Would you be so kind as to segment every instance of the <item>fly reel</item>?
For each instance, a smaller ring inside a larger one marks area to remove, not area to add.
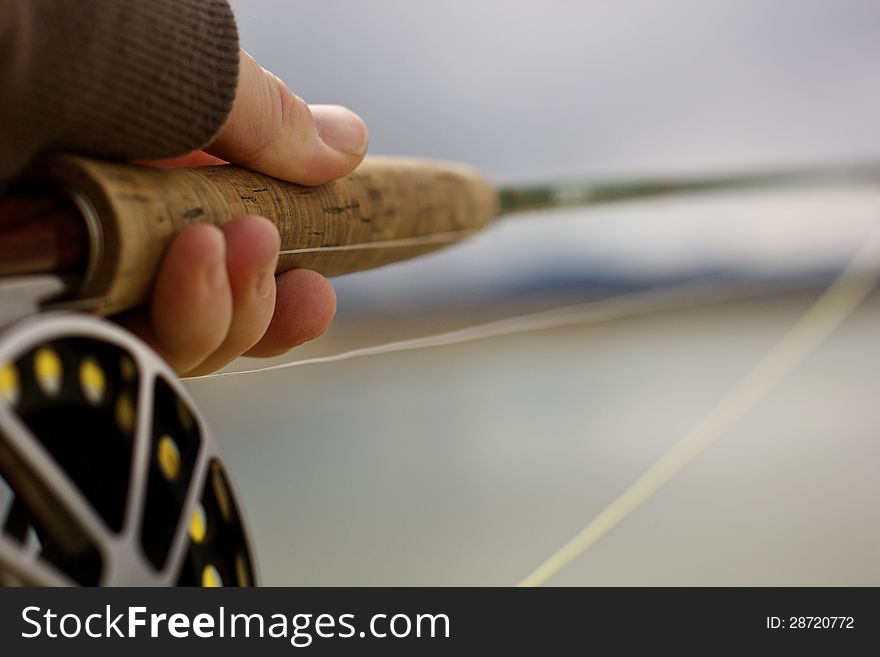
[[[0,585],[249,586],[255,584],[255,569],[246,529],[210,432],[175,374],[141,341],[112,323],[79,313],[59,312],[29,316],[0,330]]]

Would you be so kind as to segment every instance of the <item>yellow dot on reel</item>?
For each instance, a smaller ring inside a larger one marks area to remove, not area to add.
[[[79,378],[82,391],[87,401],[93,405],[100,404],[106,391],[106,379],[104,371],[95,359],[90,356],[88,356],[81,361],[79,372]]]
[[[119,361],[120,372],[124,381],[131,382],[136,378],[137,372],[136,367],[132,359],[127,356],[122,356]]]
[[[61,392],[63,367],[61,359],[56,350],[48,346],[39,349],[36,353],[34,359],[34,373],[39,386],[45,394],[51,397],[57,396]]]
[[[211,465],[211,483],[217,504],[223,518],[227,522],[231,522],[232,518],[232,509],[231,502],[221,466],[215,460]]]
[[[194,543],[201,543],[205,538],[207,531],[207,520],[206,513],[203,506],[200,502],[196,502],[190,519],[189,528],[189,533],[191,538]]]
[[[169,435],[165,434],[160,437],[157,447],[157,457],[159,468],[163,475],[168,481],[172,481],[176,480],[180,473],[181,465],[181,457],[179,449],[175,441]]]
[[[129,433],[133,431],[135,420],[135,412],[133,403],[131,397],[126,394],[120,394],[117,399],[115,411],[117,424],[124,432]]]
[[[21,394],[20,381],[18,370],[14,364],[7,362],[0,365],[0,397],[2,397],[9,403],[14,405],[18,403]]]
[[[242,553],[237,553],[235,560],[235,564],[236,576],[238,581],[238,585],[242,587],[249,587],[253,585],[245,557]]]
[[[223,583],[221,575],[215,566],[210,564],[205,566],[202,572],[202,587],[222,587]]]

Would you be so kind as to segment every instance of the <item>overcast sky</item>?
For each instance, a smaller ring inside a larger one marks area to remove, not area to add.
[[[372,129],[374,151],[444,156],[477,164],[496,179],[525,179],[544,174],[580,174],[639,170],[723,168],[792,161],[880,155],[880,3],[869,0],[684,0],[570,1],[474,0],[454,2],[398,0],[235,0],[243,44],[304,97],[315,102],[343,102],[363,114]]]
[[[880,158],[880,3],[868,0],[686,0],[570,1],[474,0],[454,2],[398,0],[234,0],[244,46],[308,101],[345,103],[362,114],[371,129],[373,153],[399,153],[459,160],[478,166],[495,182],[676,172],[703,173],[722,170]],[[721,210],[626,213],[630,223],[598,222],[587,228],[574,222],[522,224],[447,255],[340,282],[340,292],[367,280],[354,296],[390,294],[402,305],[433,298],[470,280],[490,287],[528,272],[538,278],[569,275],[578,262],[640,273],[665,273],[678,261],[685,269],[716,260],[720,268],[752,263],[756,253],[772,264],[807,259],[822,267],[844,258],[864,232],[865,212],[853,219],[835,205],[830,214],[817,214],[811,202],[808,213],[775,207],[774,214]],[[587,214],[593,219],[607,216],[600,209]]]

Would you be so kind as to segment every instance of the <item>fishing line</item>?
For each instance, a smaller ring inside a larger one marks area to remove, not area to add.
[[[361,250],[395,248],[405,248],[414,246],[431,245],[456,242],[482,231],[472,230],[461,230],[434,233],[413,237],[335,245],[330,245],[279,250],[279,256],[324,252],[339,252]]]
[[[242,376],[284,370],[302,366],[341,362],[357,358],[455,345],[485,339],[534,332],[567,326],[594,324],[634,316],[670,310],[678,310],[735,300],[761,297],[810,288],[812,284],[800,283],[753,289],[732,289],[728,286],[690,283],[621,294],[597,301],[562,306],[543,311],[505,318],[436,334],[406,339],[354,349],[334,354],[310,358],[257,368],[237,371],[221,371],[204,375],[184,378],[188,382],[224,377]]]
[[[880,281],[880,226],[875,226],[865,242],[837,277],[769,352],[704,416],[652,466],[601,512],[582,530],[520,582],[518,586],[531,587],[544,584],[581,555],[624,519],[640,507],[731,427],[749,412],[798,366],[817,350],[832,333],[849,317]]]

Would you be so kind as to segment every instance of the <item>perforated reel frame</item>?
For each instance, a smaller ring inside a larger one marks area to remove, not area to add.
[[[77,313],[49,313],[24,319],[0,331],[0,585],[250,586],[256,583],[256,572],[246,528],[212,436],[188,394],[173,372],[139,339],[108,321]]]

